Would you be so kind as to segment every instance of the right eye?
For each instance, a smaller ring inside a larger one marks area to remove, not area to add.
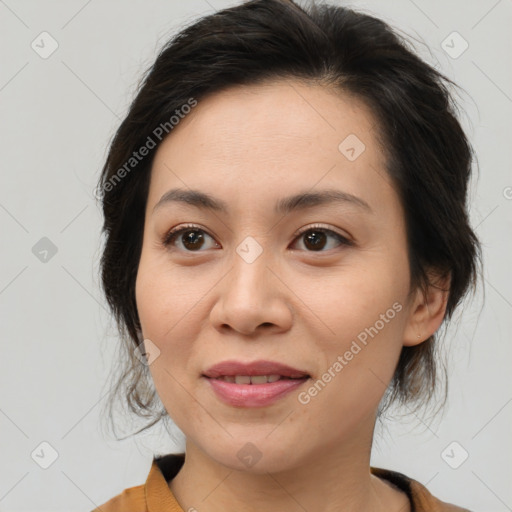
[[[176,242],[179,242],[183,246],[178,249],[188,252],[202,252],[198,250],[204,246],[205,235],[213,240],[213,238],[204,230],[198,226],[194,225],[187,225],[173,229],[166,233],[162,241],[163,245],[166,247],[176,246]]]

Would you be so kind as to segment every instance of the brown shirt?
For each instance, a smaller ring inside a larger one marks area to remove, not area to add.
[[[184,453],[180,454],[170,454],[163,456],[154,457],[148,477],[145,484],[128,488],[91,512],[185,512],[178,503],[169,487],[168,482],[177,475],[184,462]],[[411,503],[411,512],[470,512],[469,510],[443,502],[431,495],[429,491],[420,483],[400,473],[380,468],[370,467],[372,474],[393,484],[407,495]]]

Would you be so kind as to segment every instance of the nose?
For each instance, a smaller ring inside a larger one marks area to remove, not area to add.
[[[232,330],[247,336],[254,336],[261,332],[266,331],[273,334],[291,329],[293,317],[289,295],[292,293],[284,283],[282,278],[277,271],[272,268],[272,258],[266,257],[264,251],[256,260],[249,263],[237,254],[233,260],[233,266],[226,276],[218,285],[217,290],[218,296],[210,314],[210,320],[215,328],[220,331]]]

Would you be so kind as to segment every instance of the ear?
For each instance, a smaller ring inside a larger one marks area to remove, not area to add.
[[[451,281],[451,277],[449,273],[443,275],[433,272],[428,272],[429,284],[426,290],[418,288],[413,302],[410,309],[411,313],[406,327],[404,333],[403,346],[414,346],[419,344],[427,339],[438,330],[444,318],[445,314]]]

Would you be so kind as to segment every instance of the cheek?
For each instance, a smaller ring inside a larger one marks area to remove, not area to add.
[[[371,309],[363,307],[364,303],[353,305],[350,311],[338,307],[335,318],[337,323],[333,323],[336,335],[331,337],[334,341],[324,342],[323,346],[319,347],[322,352],[322,367],[311,383],[297,399],[304,406],[303,410],[310,418],[314,418],[319,439],[327,439],[335,431],[349,432],[355,429],[374,413],[393,376],[401,348],[402,316],[405,308],[399,301],[392,302],[386,297],[377,305],[376,299]]]
[[[149,264],[142,257],[136,283],[136,302],[144,339],[149,339],[159,349],[159,355],[148,365],[156,390],[169,415],[179,428],[186,430],[187,418],[194,414],[194,401],[191,397],[194,391],[191,381],[191,375],[195,375],[196,368],[191,365],[198,355],[194,354],[195,345],[189,340],[198,333],[193,332],[198,323],[194,321],[194,310],[189,303],[197,302],[185,288],[179,286],[174,275],[172,279],[168,271]]]
[[[403,302],[407,289],[407,279],[393,268],[393,265],[387,265],[383,262],[375,261],[370,264],[366,263],[358,268],[354,267],[331,275],[321,274],[317,276],[304,276],[299,279],[295,279],[294,291],[307,307],[297,305],[307,315],[314,313],[316,317],[315,325],[324,325],[326,332],[326,339],[332,339],[335,344],[340,340],[346,340],[354,338],[361,332],[373,325],[384,315],[388,318],[394,320],[397,315],[396,307],[392,308],[393,304],[397,302],[404,306]],[[308,308],[313,313],[308,313]]]
[[[187,319],[195,314],[193,306],[198,300],[197,282],[189,279],[181,273],[174,271],[165,258],[158,255],[145,254],[143,251],[137,275],[135,293],[138,312],[144,335],[149,338],[153,337],[162,342],[168,338],[172,338],[174,333],[179,330]]]
[[[322,375],[318,376],[322,382],[318,384],[324,399],[318,400],[317,405],[331,401],[338,411],[362,411],[378,403],[392,377],[402,348],[403,332],[406,320],[406,296],[408,289],[408,274],[396,269],[407,269],[407,262],[381,258],[377,259],[371,264],[366,264],[360,268],[338,273],[337,277],[316,281],[315,288],[305,301],[317,317],[312,325],[322,325],[323,336],[315,336],[316,332],[310,332],[311,339],[315,339],[321,356]],[[306,288],[307,282],[303,281],[302,286]]]
[[[170,373],[182,382],[184,377],[188,379],[198,369],[192,365],[199,360],[197,352],[198,348],[193,340],[199,339],[201,330],[204,325],[204,303],[200,300],[205,297],[212,286],[211,277],[205,282],[199,272],[191,267],[187,269],[173,269],[168,262],[159,257],[142,256],[138,271],[135,292],[138,312],[144,338],[150,339],[160,350],[158,364],[150,365],[151,373]]]

